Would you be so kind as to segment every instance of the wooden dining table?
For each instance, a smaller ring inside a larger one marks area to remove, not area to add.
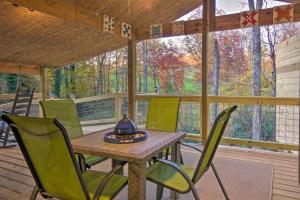
[[[180,157],[180,148],[179,141],[185,137],[185,133],[179,132],[169,133],[171,132],[164,132],[152,131],[144,130],[149,134],[146,140],[141,142],[126,144],[113,144],[104,142],[104,135],[112,131],[114,129],[107,129],[102,131],[91,133],[75,139],[71,141],[73,148],[75,152],[97,156],[103,156],[109,158],[128,162],[128,200],[146,200],[146,175],[147,161],[161,152],[168,147],[172,147],[171,154],[171,159],[174,161],[179,161]],[[171,199],[177,199],[179,196],[175,193],[171,193]]]

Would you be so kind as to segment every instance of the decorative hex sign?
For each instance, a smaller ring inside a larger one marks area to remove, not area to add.
[[[103,18],[103,30],[111,33],[114,33],[114,18],[106,15],[104,15]]]
[[[158,24],[154,25],[151,25],[150,28],[150,37],[153,38],[157,38],[162,37],[162,24]]]
[[[286,6],[282,6],[273,8],[273,22],[274,24],[278,23],[293,22],[294,20],[294,5],[288,5]]]
[[[240,20],[240,24],[242,28],[250,27],[253,26],[257,26],[258,24],[258,12],[256,11],[249,11],[241,13]]]
[[[130,39],[131,39],[131,33],[132,29],[131,31],[131,25],[126,23],[122,22],[121,34],[122,36],[127,38]]]
[[[172,25],[172,35],[174,36],[179,35],[183,35],[184,33],[184,21],[177,21],[179,22],[174,22]]]

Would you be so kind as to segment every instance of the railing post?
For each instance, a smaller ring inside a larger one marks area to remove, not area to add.
[[[121,96],[117,93],[115,95],[115,119],[117,123],[121,118],[122,106],[122,100]]]

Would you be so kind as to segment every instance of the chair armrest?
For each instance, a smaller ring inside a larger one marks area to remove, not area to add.
[[[80,157],[82,156],[84,158],[83,154],[81,153],[74,152],[75,155],[79,155],[77,156]]]
[[[202,153],[202,150],[194,146],[184,143],[179,142],[181,143],[179,144],[193,149],[201,153]]]
[[[156,159],[155,162],[159,162],[163,164],[167,165],[171,167],[181,174],[191,187],[193,184],[191,180],[187,174],[182,170],[179,168],[177,164],[168,160],[160,159]]]
[[[121,162],[116,166],[104,177],[102,181],[99,185],[94,195],[93,200],[99,200],[100,197],[105,187],[110,180],[113,176],[114,175],[128,162],[122,161],[124,162]]]
[[[75,152],[74,154],[78,156],[78,161],[81,172],[82,172],[86,171],[86,167],[85,156],[84,158],[83,154]]]

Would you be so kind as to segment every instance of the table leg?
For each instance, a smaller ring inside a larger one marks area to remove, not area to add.
[[[156,200],[161,200],[163,196],[164,187],[161,185],[157,184],[156,195]],[[158,154],[158,158],[161,159],[163,158],[163,152],[161,152]]]
[[[121,161],[113,159],[112,160],[112,169],[120,163]],[[122,168],[116,172],[116,174],[123,175],[124,175],[124,168]]]
[[[140,162],[136,163],[130,162],[128,164],[128,200],[145,200],[146,198],[146,161],[144,162]]]
[[[172,144],[171,151],[171,160],[175,162],[179,162],[180,160],[180,145],[181,144],[177,143],[173,145]],[[179,193],[172,191],[171,191],[170,195],[170,199],[173,200],[178,200],[179,198]]]

